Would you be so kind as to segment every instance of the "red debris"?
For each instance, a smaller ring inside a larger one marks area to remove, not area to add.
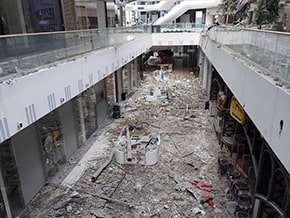
[[[213,186],[212,184],[208,184],[201,181],[195,180],[190,180],[189,182],[194,185],[195,185],[195,187],[201,190],[202,190],[202,195],[200,199],[200,203],[202,203],[202,204],[207,202],[209,205],[213,207],[214,205],[213,196],[212,194]]]

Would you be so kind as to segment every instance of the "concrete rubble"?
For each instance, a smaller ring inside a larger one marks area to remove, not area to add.
[[[206,217],[210,218],[219,217],[232,217],[232,212],[227,205],[226,186],[226,179],[218,174],[217,156],[220,150],[212,124],[212,118],[204,108],[206,98],[202,88],[201,80],[188,73],[179,73],[173,72],[161,77],[154,73],[147,73],[144,82],[133,95],[122,106],[121,118],[114,120],[96,133],[94,139],[103,138],[102,143],[107,142],[106,148],[92,159],[88,161],[78,180],[67,185],[57,180],[51,180],[40,192],[22,214],[21,217],[124,217],[170,217],[174,218],[185,217]],[[129,126],[146,131],[159,133],[161,138],[159,162],[152,166],[119,164],[113,159],[108,163],[121,130],[125,126]],[[199,181],[203,183],[212,185],[210,191],[212,203],[200,201],[203,194],[201,189],[191,181]],[[105,167],[93,182],[92,177],[101,167]],[[92,143],[92,146],[98,146],[98,143]],[[149,99],[148,96],[155,96]]]

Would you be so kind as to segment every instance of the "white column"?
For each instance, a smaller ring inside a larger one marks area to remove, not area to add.
[[[117,97],[117,101],[119,104],[122,100],[121,99],[122,90],[123,92],[122,85],[122,69],[118,69],[116,72],[116,76],[115,78],[117,86],[116,89],[117,87],[117,95],[119,95],[115,97]]]
[[[203,78],[204,62],[205,55],[204,54],[200,48],[198,48],[198,65],[200,69],[199,71],[199,75],[198,76],[202,78]]]
[[[97,16],[98,24],[98,28],[106,28],[107,26],[107,13],[106,9],[107,11],[106,2],[104,1],[97,1]]]
[[[206,92],[209,99],[210,96],[211,89],[212,75],[212,65],[209,61],[208,64],[208,72],[207,81],[207,85]]]
[[[136,57],[133,61],[132,68],[133,66],[132,74],[133,72],[133,87],[136,87],[138,83],[138,77],[140,73],[138,69],[137,68],[137,63],[138,59]]]
[[[205,91],[207,87],[208,73],[208,60],[205,56],[204,58],[203,65],[203,74],[202,72],[203,76],[202,78],[203,80],[203,88]]]
[[[133,83],[132,80],[133,82],[132,71],[132,62],[131,62],[125,67],[127,67],[128,79],[127,77],[128,83],[128,93],[129,95],[129,91],[130,93],[133,87]]]

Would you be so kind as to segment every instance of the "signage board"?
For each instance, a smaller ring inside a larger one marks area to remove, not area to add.
[[[246,114],[243,108],[239,103],[237,99],[233,96],[231,100],[230,107],[230,114],[235,120],[241,124],[244,124],[246,120]]]

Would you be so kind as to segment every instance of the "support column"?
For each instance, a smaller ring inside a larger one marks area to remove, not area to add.
[[[202,78],[203,84],[203,88],[205,91],[207,87],[208,73],[208,60],[205,56],[204,58],[203,65],[203,69],[202,76],[203,74]]]
[[[128,84],[128,94],[132,91],[133,87],[133,81],[132,72],[133,74],[132,69],[132,63],[131,61],[128,65],[127,63],[126,69],[127,67],[127,73],[128,77],[127,79],[128,81],[127,80]]]
[[[106,77],[106,95],[107,103],[108,113],[109,115],[113,114],[113,107],[117,101],[116,100],[116,92],[115,77],[115,73],[113,73]]]
[[[60,118],[62,125],[62,129],[64,141],[64,148],[66,159],[68,160],[75,151],[77,150],[78,146],[77,137],[76,132],[75,123],[72,105],[72,101],[69,101],[61,107],[60,108],[59,110]]]
[[[136,57],[133,61],[132,65],[133,71],[132,69],[133,75],[133,87],[136,87],[138,83],[138,77],[140,72],[139,71],[137,68],[138,67],[137,63],[137,59]]]
[[[199,50],[198,65],[200,69],[199,71],[199,75],[198,75],[202,80],[203,76],[204,66],[204,62],[205,56],[201,49],[199,49]]]
[[[79,119],[78,120],[79,122],[78,131],[79,145],[85,145],[86,138],[85,129],[85,125],[83,117],[84,111],[83,112],[82,98],[80,94],[76,99],[76,110],[78,114]]]
[[[141,55],[139,56],[138,56],[136,61],[138,74],[137,77],[137,82],[139,85],[139,81],[144,79],[144,68],[142,67],[143,65],[143,60]]]
[[[120,19],[119,22],[120,23],[119,26],[122,27],[124,26],[124,13],[123,6],[119,6]]]
[[[122,101],[121,96],[123,88],[121,87],[123,87],[122,82],[122,69],[118,69],[115,73],[115,79],[116,95],[116,102],[120,103]]]
[[[116,101],[116,91],[115,80],[115,76],[113,72],[111,75],[110,73],[110,75],[106,77],[106,87],[107,99],[109,108],[114,105],[114,104]]]
[[[212,70],[212,65],[209,61],[208,64],[208,73],[207,80],[206,91],[208,98],[210,98],[211,86],[212,78],[212,74],[213,68]]]
[[[107,11],[106,2],[104,1],[99,1],[97,0],[97,14],[98,28],[106,28],[107,26]]]

